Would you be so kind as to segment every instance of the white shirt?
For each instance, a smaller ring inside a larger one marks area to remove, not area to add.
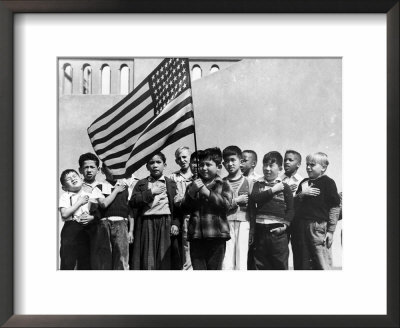
[[[133,188],[134,188],[136,184],[139,180],[136,176],[132,175],[130,178],[118,180],[122,183],[127,185],[128,187],[128,199],[130,199],[132,194]]]
[[[247,176],[247,178],[254,181],[254,182],[260,179],[261,178],[265,178],[261,175],[256,174],[253,170],[253,172]]]
[[[284,172],[280,177],[282,181],[290,186],[294,184],[295,186],[296,184],[296,189],[293,193],[294,196],[300,184],[300,183],[303,179],[301,175],[298,173],[295,174],[290,177],[288,177]]]
[[[92,203],[97,203],[97,200],[104,197],[98,188],[94,188],[91,192],[84,191],[83,188],[78,192],[76,193],[68,191],[64,192],[60,197],[59,204],[59,209],[64,208],[68,208],[74,205],[77,201],[80,196],[89,195],[89,200],[87,204],[82,205],[69,217],[65,219],[65,221],[74,220],[78,220],[79,216],[85,213],[89,213],[90,209]]]
[[[174,203],[180,206],[180,204],[184,196],[187,186],[192,182],[193,178],[193,174],[189,171],[187,176],[183,175],[180,170],[178,170],[170,175],[169,178],[175,182],[177,186],[177,193],[174,199]]]

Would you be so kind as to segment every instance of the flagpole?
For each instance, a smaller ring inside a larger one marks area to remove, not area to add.
[[[192,97],[193,116],[194,135],[194,142],[196,157],[196,171],[195,178],[197,179],[199,175],[199,164],[198,155],[197,144],[196,131],[195,116],[194,112],[195,112],[194,108],[193,99]]]
[[[196,131],[195,116],[194,111],[195,113],[193,99],[193,93],[192,95],[192,99],[193,117],[194,137],[194,144],[196,156],[196,172],[194,173],[195,177],[193,178],[197,179],[199,175],[199,164],[198,155],[197,142]],[[191,75],[190,71],[189,58],[187,58],[187,66],[189,75],[189,79],[191,92],[192,94],[192,86]]]

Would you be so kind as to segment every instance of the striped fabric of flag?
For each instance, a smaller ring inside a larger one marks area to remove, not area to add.
[[[144,164],[157,152],[185,136],[194,133],[194,120],[189,65],[188,59],[176,58],[166,58],[130,93],[118,103],[94,121],[88,129],[88,134],[95,152],[100,159],[111,171],[115,178],[122,178],[129,177]]]

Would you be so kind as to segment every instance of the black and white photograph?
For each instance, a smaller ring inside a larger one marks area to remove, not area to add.
[[[64,8],[58,13],[21,13],[13,17],[13,123],[10,127],[14,139],[13,170],[5,170],[3,174],[13,176],[13,212],[12,233],[2,229],[6,239],[11,237],[13,262],[4,266],[13,276],[12,312],[19,317],[10,321],[10,326],[20,319],[33,324],[43,319],[49,325],[131,326],[154,320],[163,325],[254,326],[343,325],[349,315],[358,315],[369,324],[371,318],[387,314],[389,291],[390,242],[393,230],[387,206],[389,177],[389,123],[393,121],[387,102],[387,19],[385,15],[341,14],[168,14],[96,12],[91,14],[66,12]],[[371,161],[380,162],[372,172]]]
[[[342,270],[342,59],[337,57],[305,58],[270,58],[200,57],[184,58],[110,57],[58,57],[58,88],[59,264],[61,270]]]

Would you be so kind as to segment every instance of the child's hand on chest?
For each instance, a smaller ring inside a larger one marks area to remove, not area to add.
[[[282,200],[284,199],[284,195],[283,190],[272,193],[274,194],[273,195],[273,199],[278,200]],[[259,190],[261,192],[263,192],[273,188],[273,186],[269,185],[268,185],[265,183],[264,183],[260,185]]]

